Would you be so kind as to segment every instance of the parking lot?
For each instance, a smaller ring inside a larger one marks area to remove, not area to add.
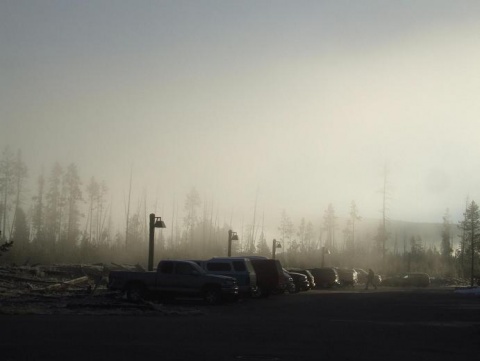
[[[3,361],[33,360],[129,360],[150,359],[173,360],[423,360],[475,360],[480,350],[480,297],[455,294],[452,289],[441,288],[414,289],[380,288],[376,291],[368,291],[358,288],[352,290],[315,290],[293,294],[278,295],[263,299],[249,299],[217,306],[206,306],[200,301],[186,300],[164,305],[157,305],[161,310],[177,312],[144,312],[113,314],[100,310],[81,310],[67,314],[56,313],[45,315],[0,315],[1,330],[0,345]]]

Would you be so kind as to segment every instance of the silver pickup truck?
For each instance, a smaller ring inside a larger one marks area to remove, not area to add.
[[[126,292],[127,298],[132,301],[137,302],[150,296],[158,295],[172,297],[178,296],[185,297],[202,297],[209,304],[214,304],[219,303],[224,300],[235,300],[238,296],[239,290],[236,279],[226,276],[212,275],[208,274],[199,266],[194,262],[182,260],[161,260],[158,265],[156,271],[143,272],[127,271],[111,271],[109,275],[108,286],[109,290],[118,290]]]

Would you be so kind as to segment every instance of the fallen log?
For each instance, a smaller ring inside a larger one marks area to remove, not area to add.
[[[46,290],[64,290],[71,286],[87,283],[89,281],[89,277],[88,276],[85,276],[63,282],[54,284],[47,287],[46,286]]]
[[[45,284],[58,283],[58,281],[52,281],[44,280],[33,278],[23,277],[10,274],[6,274],[0,273],[0,279],[2,279],[8,281],[16,281],[25,282],[40,283]]]

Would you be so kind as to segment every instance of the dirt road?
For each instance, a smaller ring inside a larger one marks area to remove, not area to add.
[[[480,298],[455,294],[450,290],[421,289],[417,290],[381,289],[377,291],[312,291],[210,307],[192,301],[171,305],[158,305],[164,309],[177,310],[170,312],[111,315],[101,311],[43,315],[0,315],[0,356],[1,361],[110,360],[216,360],[221,361],[244,360],[384,360],[475,360],[480,353]]]

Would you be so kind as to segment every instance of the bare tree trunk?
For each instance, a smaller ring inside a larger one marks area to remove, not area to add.
[[[255,246],[255,241],[256,235],[255,231],[256,223],[256,213],[257,209],[258,193],[258,187],[257,189],[255,201],[254,210],[252,227],[251,238],[251,243],[248,248],[249,251],[254,250]]]
[[[7,202],[8,198],[9,182],[8,183],[9,178],[9,174],[8,171],[5,177],[4,193],[3,208],[3,225],[2,234],[5,239],[6,239],[6,235],[5,230],[6,232],[7,214]]]
[[[382,234],[383,232],[382,239],[382,266],[383,270],[385,270],[386,262],[386,245],[387,235],[386,226],[387,214],[386,216],[387,210],[387,183],[388,169],[386,165],[384,167],[384,176],[382,196],[383,196],[382,205]]]
[[[147,191],[145,187],[143,196],[144,214],[144,219],[143,238],[144,240],[148,240],[149,234],[148,230],[149,230],[148,224],[147,220],[149,220],[149,215],[147,209],[147,204],[146,206],[147,200]]]
[[[17,181],[17,188],[15,204],[14,211],[13,219],[10,232],[10,235],[12,235],[16,219],[17,213],[20,203],[21,182],[21,177],[20,175],[16,175],[18,176]]]
[[[126,230],[125,247],[127,250],[128,246],[129,228],[129,223],[130,205],[131,199],[132,179],[133,171],[133,167],[132,165],[131,169],[129,187],[128,200],[127,204],[126,215]]]
[[[175,198],[173,201],[172,208],[172,212],[171,229],[171,242],[172,250],[174,247],[174,237],[175,219],[175,209],[176,207],[175,202]]]

